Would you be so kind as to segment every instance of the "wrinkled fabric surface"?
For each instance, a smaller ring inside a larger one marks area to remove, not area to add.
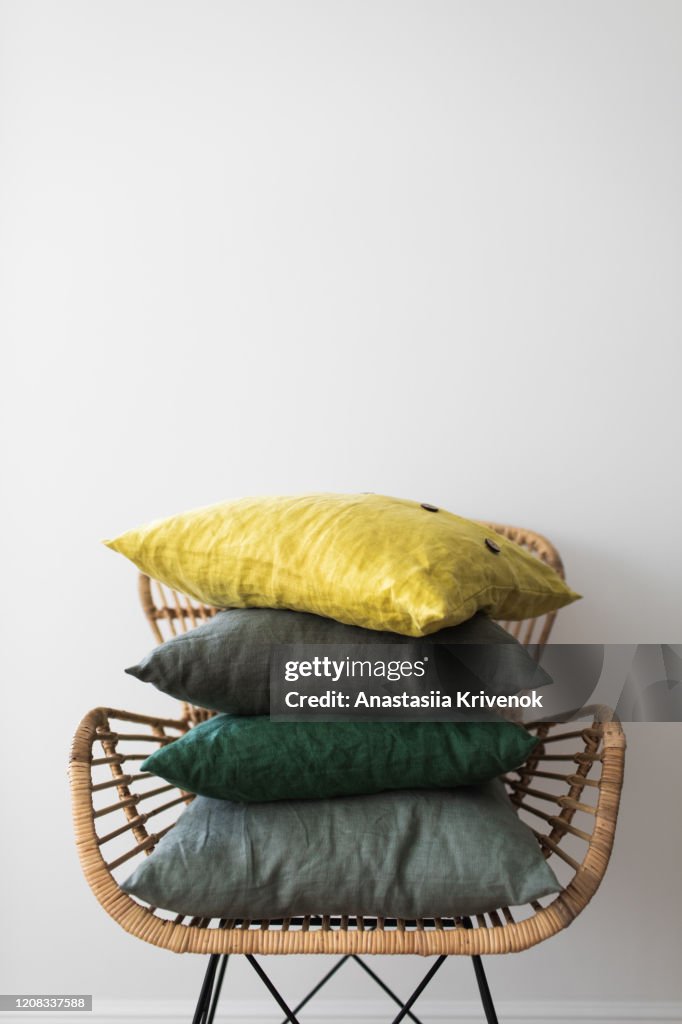
[[[307,611],[352,625],[421,637],[464,621],[481,609],[496,619],[525,619],[561,607],[578,597],[549,566],[499,534],[444,510],[429,511],[416,502],[370,494],[317,494],[294,497],[244,498],[184,513],[134,529],[106,544],[132,560],[145,574],[216,607],[271,607]]]
[[[398,789],[450,788],[486,781],[523,764],[538,741],[523,728],[510,722],[468,723],[434,722],[273,722],[267,717],[236,717],[221,714],[190,730],[186,735],[157,750],[142,763],[142,770],[154,773],[187,792],[236,801],[261,802],[290,799],[311,799],[372,793]]]
[[[270,673],[272,644],[373,644],[399,643],[405,647],[404,657],[414,662],[421,658],[425,649],[437,644],[436,661],[440,687],[446,694],[468,689],[481,690],[491,695],[510,694],[551,684],[551,679],[523,647],[507,631],[480,613],[460,625],[442,630],[425,640],[347,625],[312,614],[279,609],[233,609],[221,612],[197,628],[176,636],[154,649],[137,665],[125,670],[130,674],[153,685],[170,696],[214,710],[243,715],[261,715],[270,713]]]
[[[157,907],[190,916],[260,919],[313,914],[358,914],[405,918],[468,915],[526,903],[559,890],[559,886],[530,829],[518,819],[499,781],[446,792],[406,791],[322,801],[294,801],[247,805],[197,796],[172,829],[122,886],[125,891]]]

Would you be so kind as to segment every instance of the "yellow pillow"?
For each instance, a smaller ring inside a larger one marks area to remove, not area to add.
[[[314,494],[292,497],[244,498],[190,511],[127,532],[106,544],[132,560],[144,573],[207,604],[223,607],[270,607],[310,612],[362,627],[421,637],[464,621],[481,609],[494,618],[522,620],[564,606],[578,597],[552,569],[514,543],[476,523],[440,509],[410,501],[371,494]]]

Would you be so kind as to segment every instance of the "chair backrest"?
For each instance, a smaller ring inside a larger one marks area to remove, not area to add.
[[[161,643],[171,637],[192,629],[215,615],[218,609],[204,605],[140,573],[138,588],[141,605],[157,642]],[[554,569],[561,577],[565,579],[563,564],[558,552],[548,539],[532,530],[485,521],[483,525],[511,540],[530,552]],[[545,615],[520,621],[499,623],[525,646],[534,644],[534,654],[538,659],[548,639],[558,612],[554,611]],[[211,712],[184,704],[184,716],[192,725],[210,716]]]

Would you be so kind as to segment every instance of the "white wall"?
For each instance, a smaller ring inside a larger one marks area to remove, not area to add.
[[[1,4],[0,61],[4,492],[2,541],[4,693],[0,990],[91,991],[100,997],[193,996],[202,966],[129,939],[99,908],[82,880],[70,833],[66,762],[70,734],[85,711],[101,702],[140,710],[167,708],[166,700],[121,672],[151,644],[136,602],[134,571],[98,540],[144,520],[229,496],[309,490],[371,490],[436,502],[459,513],[530,525],[554,539],[584,600],[561,614],[556,639],[607,642],[680,641],[682,594],[679,475],[682,5],[658,0],[575,2],[355,2],[12,0]],[[624,809],[613,863],[594,905],[566,933],[525,955],[490,964],[491,984],[501,999],[680,1000],[680,727],[632,726]],[[435,984],[434,994],[474,998],[469,966],[461,962]],[[311,971],[310,961],[279,961],[272,971],[301,992]],[[424,966],[392,960],[384,969],[403,990]],[[233,970],[238,997],[261,993],[243,963]]]

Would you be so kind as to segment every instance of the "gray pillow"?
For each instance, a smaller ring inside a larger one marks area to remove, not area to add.
[[[559,885],[530,829],[517,816],[500,781],[442,792],[410,790],[328,800],[307,800],[248,805],[202,797],[195,798],[174,827],[121,887],[153,906],[190,916],[260,919],[325,913],[410,918],[475,914],[527,902],[558,891]]]
[[[405,659],[418,660],[426,650],[433,651],[441,690],[484,690],[491,695],[512,694],[551,683],[551,679],[537,664],[523,646],[494,622],[481,613],[457,626],[445,629],[422,639],[347,625],[312,614],[280,609],[230,609],[219,613],[199,627],[171,639],[155,649],[137,665],[125,670],[130,674],[153,685],[170,696],[207,708],[232,714],[256,716],[270,713],[270,672],[271,646],[275,644],[400,644],[406,646]]]

